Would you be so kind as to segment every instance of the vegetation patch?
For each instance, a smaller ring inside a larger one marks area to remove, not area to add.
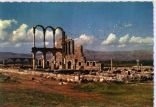
[[[152,107],[153,105],[153,83],[146,83],[128,84],[119,84],[111,83],[113,84],[99,83],[88,83],[86,84],[82,84],[74,86],[74,89],[78,90],[82,92],[95,93],[99,94],[103,96],[103,99],[105,99],[103,103],[104,103],[108,106],[112,106],[114,105],[119,106],[123,106],[130,107],[128,106],[138,107],[145,106]]]
[[[14,83],[19,82],[19,78],[15,77],[17,78],[14,77],[12,77],[9,75],[0,73],[0,83]]]
[[[49,92],[51,93],[46,93],[41,91],[25,89],[21,90],[17,90],[13,92],[14,91],[8,91],[1,89],[0,90],[0,105],[12,104],[21,107],[75,107],[86,106],[93,107],[102,105],[102,103],[98,103],[97,101],[93,100],[88,100],[80,99],[76,97],[72,97],[63,95],[64,94],[55,93]]]

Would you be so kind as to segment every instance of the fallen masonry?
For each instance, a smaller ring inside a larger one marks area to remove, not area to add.
[[[111,82],[120,83],[128,83],[135,82],[152,81],[153,79],[153,72],[146,71],[142,72],[140,72],[133,70],[130,71],[130,68],[129,71],[125,69],[126,70],[121,70],[121,72],[119,73],[110,72],[106,72],[96,73],[96,75],[86,74],[76,73],[78,74],[57,74],[49,72],[38,71],[28,70],[10,69],[11,68],[7,69],[2,68],[4,69],[0,69],[0,73],[8,73],[10,72],[19,74],[23,75],[27,75],[28,74],[34,76],[38,76],[43,79],[41,80],[48,79],[53,80],[60,81],[60,85],[63,85],[67,83],[79,83],[96,82],[100,82],[113,83]],[[35,80],[35,78],[30,79],[33,80]]]

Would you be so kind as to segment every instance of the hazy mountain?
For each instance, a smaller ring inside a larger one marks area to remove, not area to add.
[[[92,60],[103,61],[112,59],[115,60],[119,60],[123,61],[134,60],[138,59],[141,60],[152,60],[153,58],[153,52],[151,51],[140,50],[132,51],[119,51],[109,52],[93,51],[89,50],[85,50],[84,53],[87,60]]]
[[[19,53],[5,52],[0,52],[0,61],[4,60],[2,59],[13,58],[31,58],[31,54],[25,54]]]
[[[141,60],[152,60],[153,58],[153,52],[151,51],[140,50],[132,51],[122,51],[108,52],[94,51],[88,50],[84,50],[84,54],[87,60],[91,60],[102,61],[110,60],[110,59],[123,61],[134,60],[138,59]],[[22,57],[26,58],[30,58],[32,57],[31,54],[14,53],[10,52],[0,52],[0,60],[1,60],[9,58],[22,58]]]

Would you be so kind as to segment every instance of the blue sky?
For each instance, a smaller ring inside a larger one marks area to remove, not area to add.
[[[152,2],[96,2],[62,3],[56,3],[49,3],[0,3],[0,22],[1,26],[3,26],[0,30],[0,42],[1,44],[0,51],[5,51],[30,52],[31,50],[32,42],[28,36],[29,32],[31,32],[31,28],[36,25],[39,24],[46,26],[49,25],[56,27],[58,26],[62,27],[65,31],[67,35],[74,39],[78,43],[84,45],[84,48],[87,49],[102,51],[119,51],[136,50],[140,50],[153,49],[153,7]]]

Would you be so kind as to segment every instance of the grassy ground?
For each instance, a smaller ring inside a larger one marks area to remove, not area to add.
[[[128,84],[111,84],[93,83],[89,83],[87,84],[83,84],[75,86],[75,90],[76,89],[80,91],[86,92],[93,93],[93,92],[98,93],[104,97],[102,98],[106,99],[103,101],[104,105],[109,106],[113,106],[113,105],[117,106],[126,107],[152,107],[153,105],[153,83],[146,83]]]
[[[82,92],[80,93],[97,94],[99,95],[99,100],[93,98],[87,99],[79,98],[76,96],[68,96],[61,93],[53,92],[44,92],[37,89],[30,89],[18,88],[14,90],[12,89],[7,90],[4,88],[5,84],[9,84],[12,85],[16,84],[21,84],[21,80],[17,79],[13,79],[8,77],[0,76],[0,106],[1,107],[5,106],[10,107],[85,107],[135,107],[152,107],[153,105],[153,83],[146,83],[138,84],[140,83],[134,84],[110,84],[94,83],[90,83],[77,85],[73,85],[71,86],[72,90]]]
[[[2,90],[0,90],[1,91],[0,102],[1,105],[5,105],[9,104],[19,107],[17,106],[22,107],[77,107],[85,105],[92,106],[92,105],[96,106],[98,106],[94,104],[98,103],[94,101],[94,100],[90,102],[91,101],[80,100],[76,98],[72,97],[65,96],[57,93],[44,93],[40,91],[32,90],[18,90],[15,92],[9,92]]]

